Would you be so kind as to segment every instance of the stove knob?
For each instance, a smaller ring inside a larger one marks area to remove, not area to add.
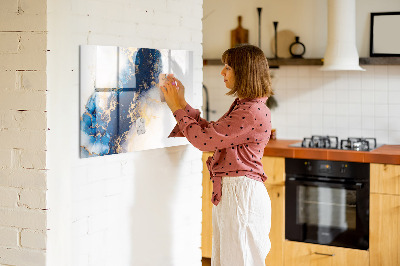
[[[345,173],[347,168],[347,164],[342,164],[340,171],[341,174],[344,174]]]
[[[306,170],[310,172],[312,169],[311,163],[309,162],[307,162],[306,165]]]

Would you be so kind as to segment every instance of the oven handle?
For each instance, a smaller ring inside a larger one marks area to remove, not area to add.
[[[363,187],[363,183],[361,182],[351,183],[341,182],[323,181],[319,180],[313,181],[305,180],[301,178],[292,177],[288,177],[287,180],[288,181],[292,181],[306,185],[314,185],[323,184],[327,185],[331,184],[335,185],[339,185],[347,187],[356,189],[360,189]]]

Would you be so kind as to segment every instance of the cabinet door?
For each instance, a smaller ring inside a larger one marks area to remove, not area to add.
[[[371,193],[380,193],[396,195],[400,195],[400,165],[380,164],[370,164],[370,189]]]
[[[297,242],[289,241],[285,241],[285,266],[355,266],[365,266],[369,265],[369,255],[368,251],[344,248],[320,245]]]
[[[263,168],[268,178],[267,179],[265,183],[267,184],[280,185],[284,185],[285,183],[285,158],[281,157],[276,157],[264,156],[262,159]]]
[[[212,250],[212,205],[211,201],[212,191],[212,184],[210,181],[210,177],[208,169],[206,165],[206,162],[209,156],[212,156],[212,153],[206,152],[202,156],[203,166],[203,179],[202,184],[203,188],[202,197],[202,241],[201,239],[202,245],[202,257],[211,258]]]
[[[400,265],[400,196],[393,195],[371,194],[370,199],[370,254],[371,266],[385,266]]]
[[[272,212],[271,213],[271,230],[269,236],[271,243],[271,249],[266,258],[266,266],[272,266],[283,265],[284,236],[285,231],[284,222],[285,213],[284,211],[285,201],[284,186],[277,186],[265,184],[271,201]]]

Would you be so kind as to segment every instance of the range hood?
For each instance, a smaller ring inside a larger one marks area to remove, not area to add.
[[[347,70],[366,71],[359,66],[359,57],[356,46],[356,21],[355,17],[356,13],[355,6],[356,8],[355,0],[328,0],[328,42],[324,57],[323,65],[319,70],[326,71],[334,71]]]

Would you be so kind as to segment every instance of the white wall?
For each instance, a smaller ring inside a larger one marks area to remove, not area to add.
[[[251,1],[231,0],[204,0],[203,36],[204,50],[204,58],[220,58],[221,54],[230,46],[230,31],[237,27],[237,17],[242,15],[242,26],[249,30],[249,44],[258,45],[258,15],[257,8],[262,7],[261,20],[261,47],[267,57],[273,56],[274,30],[273,21],[279,21],[277,31],[290,31],[295,35],[300,37],[300,41],[306,46],[306,52],[304,56],[308,58],[320,58],[324,56],[327,38],[327,0],[283,0],[279,1],[269,0],[255,0]],[[397,0],[384,0],[380,1],[372,0],[356,0],[356,39],[357,47],[360,57],[369,57],[370,12],[377,12],[400,11],[400,2]],[[278,40],[291,44],[284,38]],[[282,36],[290,36],[290,34],[285,34]],[[277,48],[279,53],[281,48]]]
[[[29,1],[0,1],[0,8],[0,265],[44,265],[46,258],[46,219],[47,215],[46,206],[46,123],[47,119],[46,106],[46,0],[38,0],[33,4]]]
[[[277,137],[283,139],[300,139],[314,135],[336,135],[340,138],[355,137],[376,137],[379,143],[386,144],[400,144],[400,66],[388,66],[368,65],[365,72],[340,71],[336,72],[321,72],[318,66],[282,66],[278,69],[272,69],[273,81],[273,87],[279,107],[272,112],[272,126],[277,129]],[[236,1],[230,4],[234,6],[231,12],[226,8],[227,4],[223,1],[213,1],[205,0],[204,7],[203,32],[204,36],[204,58],[220,58],[220,54],[229,46],[229,30],[235,28],[237,15],[243,15],[244,22],[252,16],[245,12],[253,12],[253,24],[242,25],[250,29],[250,43],[257,44],[258,17],[256,8],[259,3],[269,16],[263,17],[263,22],[270,24],[276,19],[284,24],[283,29],[288,28],[295,31],[303,40],[307,48],[306,57],[323,57],[326,44],[326,17],[320,15],[326,11],[327,1],[291,1],[287,0],[279,2],[265,1],[261,3],[253,2],[253,7],[248,8],[249,3],[240,2]],[[360,56],[369,57],[369,12],[396,11],[400,10],[400,2],[391,0],[379,1],[363,1],[357,0],[357,44]],[[210,115],[210,120],[216,120],[224,113],[232,102],[232,98],[225,96],[226,90],[220,74],[222,66],[204,66],[204,82],[210,93],[210,109],[217,112]],[[263,39],[262,47],[267,56],[272,54],[270,48],[266,46],[267,41]],[[273,34],[273,26],[269,32]],[[217,24],[222,27],[212,26]]]
[[[196,102],[192,104],[196,107],[201,106],[202,60],[202,24],[202,0],[162,0],[141,1],[119,0],[49,0],[48,5],[48,91],[49,120],[48,149],[48,190],[49,226],[47,265],[87,265],[201,265],[201,190],[202,172],[201,153],[188,145],[86,159],[79,159],[79,44],[194,50],[194,76]]]
[[[283,0],[279,1],[267,0],[244,1],[236,0],[221,0],[217,1],[209,0],[204,0],[204,7],[203,29],[204,41],[204,58],[220,58],[222,53],[230,46],[230,31],[236,28],[238,24],[237,17],[242,15],[242,26],[249,31],[249,44],[258,45],[258,7],[262,7],[261,18],[261,48],[268,58],[273,55],[272,51],[274,35],[274,30],[273,21],[279,21],[277,31],[285,31],[289,30],[300,36],[300,40],[306,45],[308,57],[316,57],[323,49],[325,41],[327,37],[324,31],[327,25],[326,16],[327,16],[326,1],[316,0]]]

